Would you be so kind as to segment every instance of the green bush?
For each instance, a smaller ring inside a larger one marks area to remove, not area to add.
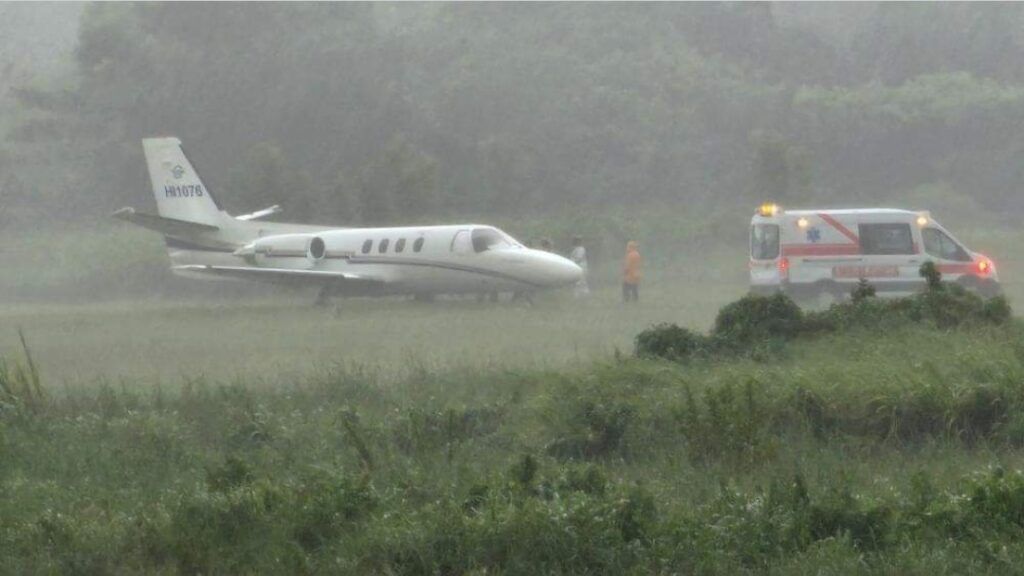
[[[686,360],[699,351],[703,350],[707,345],[707,338],[675,324],[662,323],[641,332],[635,337],[635,353],[638,357],[651,358],[662,358],[672,360]]]
[[[566,423],[569,432],[548,445],[547,450],[550,455],[564,459],[595,459],[621,453],[624,438],[628,429],[636,419],[635,409],[632,405],[613,400],[599,401],[584,399],[572,411]]]
[[[728,383],[720,387],[705,390],[700,402],[687,388],[685,403],[673,411],[685,441],[690,458],[695,461],[710,461],[721,459],[736,463],[750,463],[764,460],[771,455],[773,446],[772,436],[768,434],[769,420],[762,395],[756,382],[750,380],[741,388]]]
[[[325,472],[321,472],[304,481],[294,493],[292,538],[305,550],[311,552],[319,550],[341,536],[343,532],[368,516],[377,507],[378,499],[372,488],[365,479],[358,480]]]
[[[926,290],[903,298],[885,299],[877,298],[875,288],[862,278],[849,301],[836,303],[824,310],[804,313],[795,302],[782,292],[769,296],[749,295],[723,307],[719,312],[709,336],[700,335],[673,324],[659,324],[638,334],[635,339],[635,354],[639,357],[684,361],[699,353],[711,355],[746,354],[755,359],[777,357],[784,344],[797,338],[855,329],[879,332],[907,324],[922,323],[943,329],[955,328],[964,325],[1004,325],[1012,318],[1012,310],[1005,297],[997,296],[987,300],[959,285],[943,283],[939,271],[931,261],[921,265],[920,273],[926,280]]]
[[[737,349],[744,349],[756,343],[774,339],[789,340],[799,335],[802,329],[803,313],[799,306],[785,294],[777,293],[770,296],[748,295],[722,308],[717,315],[711,335],[722,347]]]

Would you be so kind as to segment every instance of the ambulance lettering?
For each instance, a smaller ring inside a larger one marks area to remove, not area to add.
[[[838,279],[882,278],[894,278],[899,276],[899,270],[898,266],[885,266],[877,265],[875,266],[834,266],[832,272],[833,278]]]

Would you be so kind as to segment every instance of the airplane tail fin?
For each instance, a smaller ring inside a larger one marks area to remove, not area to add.
[[[156,200],[159,215],[164,218],[213,226],[218,226],[230,218],[217,204],[211,192],[203,183],[182,149],[180,140],[173,137],[147,138],[142,141],[153,192]]]

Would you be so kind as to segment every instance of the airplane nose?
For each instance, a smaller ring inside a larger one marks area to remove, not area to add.
[[[563,257],[543,251],[534,251],[541,262],[541,269],[543,273],[543,283],[552,286],[562,286],[574,284],[580,280],[583,276],[583,271],[577,264]]]
[[[574,284],[581,280],[583,276],[583,271],[581,267],[575,263],[567,259],[562,258],[560,263],[559,263],[557,275],[559,279],[559,283],[566,285]]]

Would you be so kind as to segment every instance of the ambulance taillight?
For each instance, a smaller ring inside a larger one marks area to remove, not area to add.
[[[992,261],[985,256],[981,256],[975,265],[978,274],[984,276],[991,274],[994,267]]]
[[[787,278],[790,264],[788,258],[782,257],[777,261],[777,266],[780,277]]]

